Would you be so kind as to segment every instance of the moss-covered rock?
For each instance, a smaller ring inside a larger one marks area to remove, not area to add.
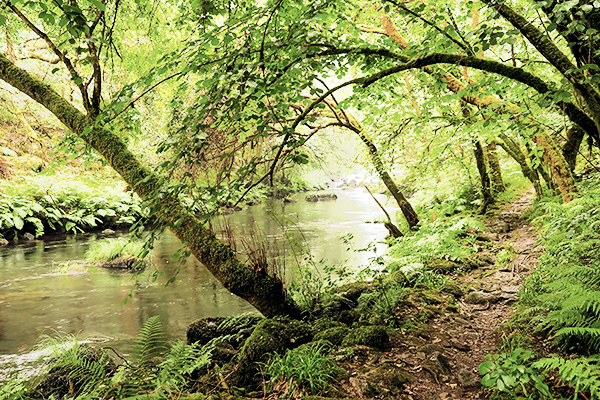
[[[464,290],[454,282],[449,282],[443,285],[440,289],[440,291],[444,293],[451,294],[454,298],[458,299],[462,297],[464,294]]]
[[[350,283],[340,286],[336,291],[337,294],[342,296],[352,301],[357,302],[359,297],[364,293],[371,292],[373,291],[372,285],[366,282],[353,282],[355,283]]]
[[[337,321],[335,321],[332,319],[328,317],[324,317],[319,319],[312,324],[315,331],[320,332],[324,331],[328,329],[337,327],[344,326],[341,322]]]
[[[383,349],[389,342],[389,336],[385,328],[378,326],[363,326],[352,329],[344,339],[342,343],[343,346],[363,345],[376,348]]]
[[[246,365],[258,361],[265,361],[271,353],[280,353],[289,348],[293,348],[310,341],[313,336],[312,330],[308,324],[295,320],[287,320],[265,319],[258,324],[242,348],[240,356],[240,364]]]
[[[187,343],[189,344],[198,343],[202,345],[217,337],[221,336],[217,329],[219,326],[225,319],[221,317],[210,317],[197,320],[188,326],[187,333]]]
[[[148,263],[144,260],[130,255],[122,255],[124,256],[119,256],[109,261],[102,261],[94,262],[94,265],[98,267],[110,269],[124,270],[132,272],[135,272],[143,270],[147,267]]]
[[[350,326],[359,321],[361,316],[360,312],[354,309],[350,310],[345,310],[340,313],[338,317],[338,321],[346,325]]]
[[[346,327],[342,327],[338,326],[339,327],[334,327],[321,332],[317,333],[314,338],[316,340],[326,340],[336,345],[341,345],[344,339],[349,333],[350,329]]]
[[[459,263],[453,261],[442,259],[431,259],[426,262],[425,267],[428,270],[436,272],[442,274],[448,274],[453,272],[463,267],[463,265]]]
[[[378,368],[371,374],[370,379],[382,386],[392,391],[397,391],[402,389],[406,384],[414,382],[414,377],[408,372],[392,363],[385,363]]]

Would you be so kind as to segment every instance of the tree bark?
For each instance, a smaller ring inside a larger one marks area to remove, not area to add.
[[[371,159],[376,170],[382,180],[398,204],[411,230],[416,229],[419,223],[419,219],[418,216],[408,201],[399,189],[385,168],[380,158],[376,147],[370,139],[366,136],[362,130],[353,127],[353,129],[359,136],[368,149]]]
[[[53,113],[63,124],[78,135],[105,158],[109,164],[135,191],[142,199],[151,201],[161,223],[166,224],[179,239],[186,244],[194,256],[231,292],[245,299],[266,316],[283,315],[299,316],[298,308],[286,295],[282,282],[277,278],[268,275],[263,271],[256,270],[238,260],[231,248],[216,238],[212,231],[206,227],[173,196],[162,183],[161,178],[141,164],[118,136],[99,125],[90,117],[85,115],[59,95],[48,85],[31,76],[28,72],[17,67],[0,52],[0,79],[26,94]]]
[[[487,156],[488,164],[490,168],[491,184],[491,192],[492,196],[493,196],[506,190],[506,187],[503,181],[501,169],[499,161],[497,154],[497,144],[494,140],[483,147],[485,155]]]
[[[474,149],[474,153],[482,187],[481,189],[482,197],[482,202],[477,213],[481,214],[485,214],[488,207],[492,202],[493,199],[491,194],[490,185],[490,178],[487,170],[484,153],[483,149],[479,140],[473,140]]]
[[[551,137],[544,132],[539,132],[535,137],[536,143],[542,147],[550,162],[550,168],[555,179],[564,202],[568,202],[574,199],[574,194],[578,192],[575,182],[568,164],[558,147]]]
[[[580,146],[583,140],[584,134],[584,130],[577,125],[573,125],[567,132],[567,136],[566,141],[562,148],[562,153],[572,173],[575,169],[577,156],[579,152]]]

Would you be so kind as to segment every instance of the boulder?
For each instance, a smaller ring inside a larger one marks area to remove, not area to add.
[[[305,200],[309,202],[314,202],[331,200],[335,200],[337,199],[337,195],[333,194],[312,194],[310,195],[306,195]]]
[[[146,261],[145,261],[133,256],[128,255],[126,256],[121,256],[117,257],[110,261],[98,262],[94,263],[96,266],[109,269],[126,270],[130,272],[135,272],[143,270],[147,265]]]
[[[211,317],[207,318],[203,318],[196,321],[189,325],[186,334],[187,340],[187,344],[199,343],[199,344],[203,345],[215,338],[221,336],[218,332],[218,326],[226,319],[221,317]]]
[[[35,240],[35,236],[32,234],[28,232],[26,232],[23,236],[24,239],[28,241],[31,241]]]
[[[0,238],[0,246],[4,246],[9,244],[8,240],[7,240],[4,238]]]

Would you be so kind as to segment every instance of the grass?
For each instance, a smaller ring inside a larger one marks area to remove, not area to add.
[[[120,238],[115,239],[111,238],[93,243],[83,257],[89,262],[108,262],[118,258],[116,257],[130,256],[136,257],[143,252],[144,243],[140,241],[130,241],[126,239]]]

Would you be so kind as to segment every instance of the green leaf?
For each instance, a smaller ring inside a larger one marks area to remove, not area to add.
[[[493,387],[496,383],[497,379],[496,379],[492,377],[488,374],[489,375],[485,375],[481,380],[481,385],[485,387]]]
[[[479,373],[480,375],[484,375],[497,367],[493,361],[486,361],[482,363],[481,363],[479,367]]]
[[[106,5],[101,2],[102,1],[96,0],[90,0],[94,6],[95,6],[101,11],[106,11]]]
[[[13,220],[14,226],[17,230],[21,230],[23,227],[24,226],[24,222],[22,218],[16,215],[13,215]]]

